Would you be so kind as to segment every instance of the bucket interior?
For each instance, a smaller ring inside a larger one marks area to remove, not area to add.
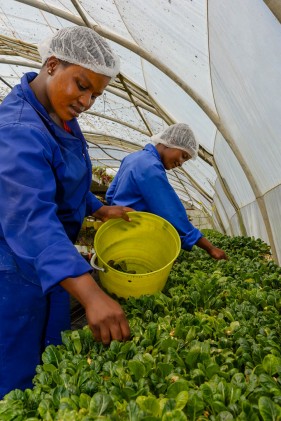
[[[152,214],[141,212],[130,212],[131,223],[120,219],[116,220],[110,220],[100,227],[95,238],[95,249],[99,260],[99,264],[112,267],[121,271],[123,267],[125,272],[135,274],[145,274],[160,270],[173,262],[179,253],[180,247],[180,240],[178,234],[172,225],[163,219]]]

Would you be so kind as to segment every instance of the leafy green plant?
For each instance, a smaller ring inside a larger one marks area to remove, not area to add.
[[[281,301],[280,288],[281,270],[268,256],[268,246],[261,241],[241,237],[231,238],[209,231],[208,236],[214,244],[226,250],[229,257],[228,261],[216,261],[208,257],[202,250],[195,248],[191,253],[181,252],[172,270],[164,291],[153,295],[120,300],[129,320],[131,329],[131,340],[125,343],[114,341],[107,347],[95,342],[88,327],[75,331],[63,331],[63,345],[47,347],[42,356],[42,364],[37,367],[33,389],[11,391],[0,404],[0,419],[10,421],[52,421],[129,420],[133,421],[218,420],[258,421],[281,420]]]

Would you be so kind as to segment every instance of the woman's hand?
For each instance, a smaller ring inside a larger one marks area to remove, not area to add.
[[[134,211],[134,209],[128,207],[118,206],[108,206],[104,205],[96,211],[93,215],[95,217],[99,219],[103,222],[105,222],[110,219],[115,218],[122,218],[127,221],[130,221],[129,215],[126,213]]]
[[[95,340],[104,344],[109,344],[113,340],[123,341],[129,339],[130,335],[130,329],[124,313],[120,305],[101,290],[95,294],[94,301],[85,308],[88,324],[93,333]]]
[[[104,292],[96,283],[89,273],[85,274],[75,278],[68,278],[62,281],[60,285],[79,301],[85,309],[87,320],[90,328],[94,336],[96,341],[108,344],[113,340],[125,341],[129,339],[130,335],[130,330],[128,322],[121,306]]]
[[[226,254],[223,250],[216,247],[212,247],[208,252],[210,256],[217,260],[221,260],[223,259],[227,260],[228,259]]]
[[[228,258],[226,254],[223,250],[216,247],[208,240],[204,237],[202,237],[197,241],[196,245],[201,248],[205,250],[211,257],[217,260],[219,260],[223,259],[227,260]]]

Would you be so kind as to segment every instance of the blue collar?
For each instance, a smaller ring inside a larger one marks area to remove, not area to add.
[[[148,144],[144,147],[144,151],[145,150],[152,153],[154,156],[162,162],[161,158],[158,151],[154,145],[150,143]]]
[[[38,74],[34,72],[29,72],[25,74],[24,74],[22,78],[21,79],[21,85],[23,93],[28,102],[43,118],[49,120],[47,121],[52,121],[49,116],[46,110],[43,106],[38,100],[35,95],[29,84],[38,76]]]

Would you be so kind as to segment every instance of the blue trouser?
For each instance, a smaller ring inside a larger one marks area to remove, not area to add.
[[[32,380],[35,374],[36,365],[41,364],[41,356],[45,346],[49,344],[57,345],[61,343],[61,331],[70,329],[70,315],[69,294],[59,286],[50,294],[43,295],[41,287],[29,282],[22,277],[20,273],[12,269],[10,270],[0,270],[0,400],[8,392],[16,388],[23,390],[32,387]]]

